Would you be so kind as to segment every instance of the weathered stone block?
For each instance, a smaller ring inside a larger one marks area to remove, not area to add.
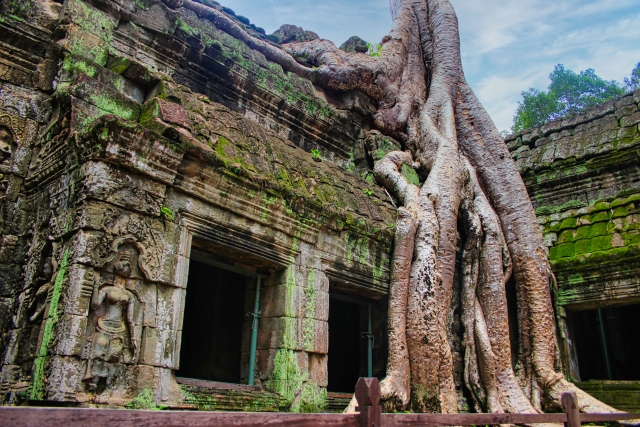
[[[144,306],[144,310],[142,322],[142,326],[147,327],[157,327],[156,319],[158,298],[156,285],[147,283],[143,281],[135,281],[135,288]]]
[[[66,54],[60,70],[57,82],[71,83],[78,74],[84,74],[113,89],[118,91],[131,100],[140,103],[144,102],[144,89],[137,84],[106,68],[102,67],[86,58],[70,54]]]
[[[57,335],[57,344],[54,353],[60,356],[75,356],[80,357],[82,354],[82,350],[85,342],[87,323],[88,318],[85,316],[79,316],[67,314],[63,314],[58,321],[56,337]]]
[[[620,99],[615,100],[615,106],[616,110],[620,110],[620,109],[633,104],[635,103],[635,101],[632,94],[630,94],[625,96],[618,98]]]
[[[278,317],[276,318],[263,318],[260,322],[258,338],[258,348],[263,349],[271,349],[278,348],[296,350],[304,350],[304,346],[302,342],[302,328],[301,319],[286,317]]]
[[[309,353],[309,381],[316,383],[318,386],[325,387],[328,385],[328,356],[325,354]]]
[[[132,22],[142,27],[167,36],[172,35],[177,26],[178,14],[172,10],[168,8],[162,3],[155,3],[148,10],[140,9],[132,16]]]
[[[134,128],[123,126],[116,119],[105,123],[101,131],[99,143],[105,146],[102,157],[110,162],[140,173],[166,184],[173,185],[179,167],[182,161],[184,150],[180,147],[160,137],[156,134],[141,127]]]
[[[63,301],[65,313],[70,315],[87,316],[89,312],[90,301],[93,290],[95,275],[93,269],[79,264],[73,264],[67,270],[68,278],[65,295]]]
[[[93,123],[98,118],[108,113],[108,112],[101,110],[93,105],[73,96],[70,96],[71,108],[71,125],[72,127],[81,131],[86,130],[91,123]]]
[[[99,162],[88,162],[82,165],[82,169],[84,194],[125,208],[153,215],[160,215],[166,187],[162,184],[140,175],[118,170],[107,164]]]
[[[76,24],[71,23],[68,27],[64,39],[58,41],[59,46],[64,50],[69,52],[75,55],[84,56],[90,59],[100,65],[104,66],[107,62],[109,45],[104,39],[92,34]]]
[[[327,354],[329,345],[329,329],[328,322],[315,320],[314,322],[313,345],[312,347],[308,347],[308,351],[321,354]]]
[[[19,279],[21,275],[21,265],[9,264],[7,265],[0,265],[0,296],[8,297],[14,295],[19,289],[21,284]]]
[[[185,109],[178,104],[173,102],[170,102],[160,98],[154,98],[145,103],[142,114],[141,119],[143,122],[154,118],[158,118],[167,123],[179,126],[188,130],[192,130],[192,124]]]
[[[6,340],[7,345],[3,363],[6,365],[21,365],[30,352],[30,348],[31,328],[11,329],[7,334],[8,338]]]
[[[69,357],[53,356],[51,363],[51,371],[48,377],[46,389],[48,390],[47,399],[55,401],[75,401],[78,388],[86,369],[85,362],[75,357]]]
[[[14,384],[20,380],[21,374],[21,367],[17,365],[3,365],[0,371],[0,392],[8,390]]]
[[[615,100],[610,100],[589,109],[585,113],[587,120],[591,120],[599,118],[611,113],[615,111]]]
[[[148,327],[143,328],[143,334],[141,346],[139,363],[159,367],[164,367],[174,369],[178,369],[179,363],[178,331],[172,330],[164,330]]]
[[[4,334],[9,327],[11,323],[11,315],[13,306],[14,298],[6,298],[0,297],[0,334]]]
[[[618,109],[617,108],[616,115],[618,118],[622,118],[627,117],[637,112],[638,110],[638,106],[634,103],[629,104],[631,105],[627,105]]]
[[[18,242],[18,237],[13,235],[6,234],[1,237],[0,242],[0,264],[11,264],[13,261],[15,249]]]
[[[186,288],[188,280],[189,266],[189,258],[180,255],[176,255],[174,259],[175,259],[175,265],[174,274],[170,284],[179,288]]]
[[[80,263],[92,265],[96,265],[98,260],[100,257],[99,253],[94,252],[100,243],[104,233],[96,231],[87,231],[81,230],[71,237],[69,245],[70,249],[71,258]]]
[[[280,317],[284,316],[293,317],[304,317],[303,309],[304,289],[298,286],[292,285],[278,285],[265,287],[262,291],[261,302],[262,300],[261,309],[263,317]]]
[[[181,330],[185,304],[186,290],[161,285],[157,285],[157,295],[158,297],[156,309],[156,325],[158,329],[173,330]]]
[[[3,106],[5,111],[9,111],[13,110],[19,112],[19,116],[25,118],[33,120],[41,124],[47,123],[50,119],[52,112],[52,100],[50,96],[27,87],[22,87],[7,82],[3,84],[0,94],[0,102]]]
[[[141,105],[137,102],[128,98],[116,90],[91,78],[84,74],[80,74],[75,78],[70,90],[72,95],[108,113],[113,114],[125,120],[132,120],[137,122],[140,117]]]
[[[110,41],[112,32],[116,28],[117,22],[112,16],[97,9],[89,4],[79,0],[66,0],[61,13],[61,24],[67,24],[72,22],[78,25],[84,30],[106,41]]]

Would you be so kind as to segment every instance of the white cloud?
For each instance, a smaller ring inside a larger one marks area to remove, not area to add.
[[[473,0],[451,0],[459,15],[463,61],[466,77],[500,130],[510,127],[520,93],[532,86],[543,90],[549,85],[548,76],[555,64],[562,63],[569,69],[576,71],[592,68],[604,79],[622,81],[640,59],[640,16],[637,9],[637,0],[567,0],[563,1],[535,0],[524,2],[489,0],[480,2]]]

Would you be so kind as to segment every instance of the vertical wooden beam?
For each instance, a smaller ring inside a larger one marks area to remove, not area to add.
[[[360,377],[355,388],[355,394],[359,407],[360,415],[359,419],[361,427],[380,427],[381,409],[379,405],[381,394],[380,384],[377,378],[366,378]]]
[[[567,415],[567,423],[565,423],[565,427],[581,427],[580,415],[578,407],[578,403],[576,393],[572,391],[573,392],[567,392],[562,394],[561,400],[564,411]]]

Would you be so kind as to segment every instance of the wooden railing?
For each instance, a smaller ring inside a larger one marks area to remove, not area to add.
[[[259,413],[237,412],[171,411],[29,407],[0,407],[0,427],[34,427],[51,426],[74,427],[190,427],[221,426],[252,427],[278,426],[290,427],[389,427],[412,426],[430,427],[443,426],[469,426],[511,424],[564,423],[566,427],[579,427],[582,423],[619,421],[640,418],[640,414],[624,413],[596,414],[579,414],[577,399],[574,393],[566,393],[562,395],[563,413],[535,414],[383,414],[379,405],[380,399],[380,386],[377,378],[360,378],[356,386],[355,394],[359,405],[359,414],[327,414]]]

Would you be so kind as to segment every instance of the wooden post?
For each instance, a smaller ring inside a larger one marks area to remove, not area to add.
[[[576,393],[572,391],[573,392],[567,392],[562,394],[561,400],[564,411],[567,415],[567,423],[565,423],[565,427],[581,427],[580,415],[579,411],[577,398]]]
[[[359,407],[360,414],[359,418],[361,427],[380,427],[381,409],[379,405],[381,394],[380,384],[377,378],[366,378],[360,377],[355,388],[355,394]]]

